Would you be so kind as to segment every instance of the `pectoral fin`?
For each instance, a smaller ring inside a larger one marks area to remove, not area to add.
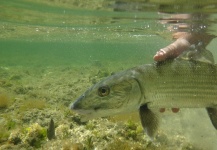
[[[209,116],[212,123],[216,130],[217,128],[217,108],[208,108],[210,107],[206,108],[207,111]]]
[[[149,108],[148,110],[147,104],[143,105],[142,105],[139,110],[140,117],[141,121],[141,123],[144,129],[148,135],[149,136],[152,138],[155,135],[158,128],[158,125],[159,123],[157,115],[152,111]]]

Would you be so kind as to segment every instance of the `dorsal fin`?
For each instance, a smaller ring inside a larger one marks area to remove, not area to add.
[[[201,46],[195,47],[196,46],[192,46],[191,48],[185,51],[175,59],[191,60],[197,61],[205,63],[214,64],[214,58],[211,52],[207,50]]]

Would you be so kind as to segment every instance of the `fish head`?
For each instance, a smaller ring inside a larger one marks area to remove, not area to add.
[[[70,108],[74,111],[84,116],[85,118],[90,119],[98,117],[103,117],[121,113],[124,113],[137,110],[139,107],[139,101],[142,96],[142,94],[138,80],[134,77],[131,72],[124,71],[124,72],[113,75],[94,85],[78,98],[75,102],[71,104]]]

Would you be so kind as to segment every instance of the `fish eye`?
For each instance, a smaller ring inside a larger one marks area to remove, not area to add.
[[[102,97],[107,96],[110,92],[110,88],[107,86],[101,86],[103,87],[99,87],[98,91],[98,95]]]

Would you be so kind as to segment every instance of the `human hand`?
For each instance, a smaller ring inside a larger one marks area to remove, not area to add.
[[[173,34],[173,39],[176,39],[176,41],[169,45],[163,48],[158,51],[157,52],[153,58],[156,61],[163,61],[169,58],[175,58],[180,55],[183,51],[188,50],[189,47],[194,44],[196,45],[200,42],[202,42],[203,45],[201,46],[206,47],[210,41],[214,38],[215,38],[215,36],[204,33],[192,33],[182,32],[178,32]]]

